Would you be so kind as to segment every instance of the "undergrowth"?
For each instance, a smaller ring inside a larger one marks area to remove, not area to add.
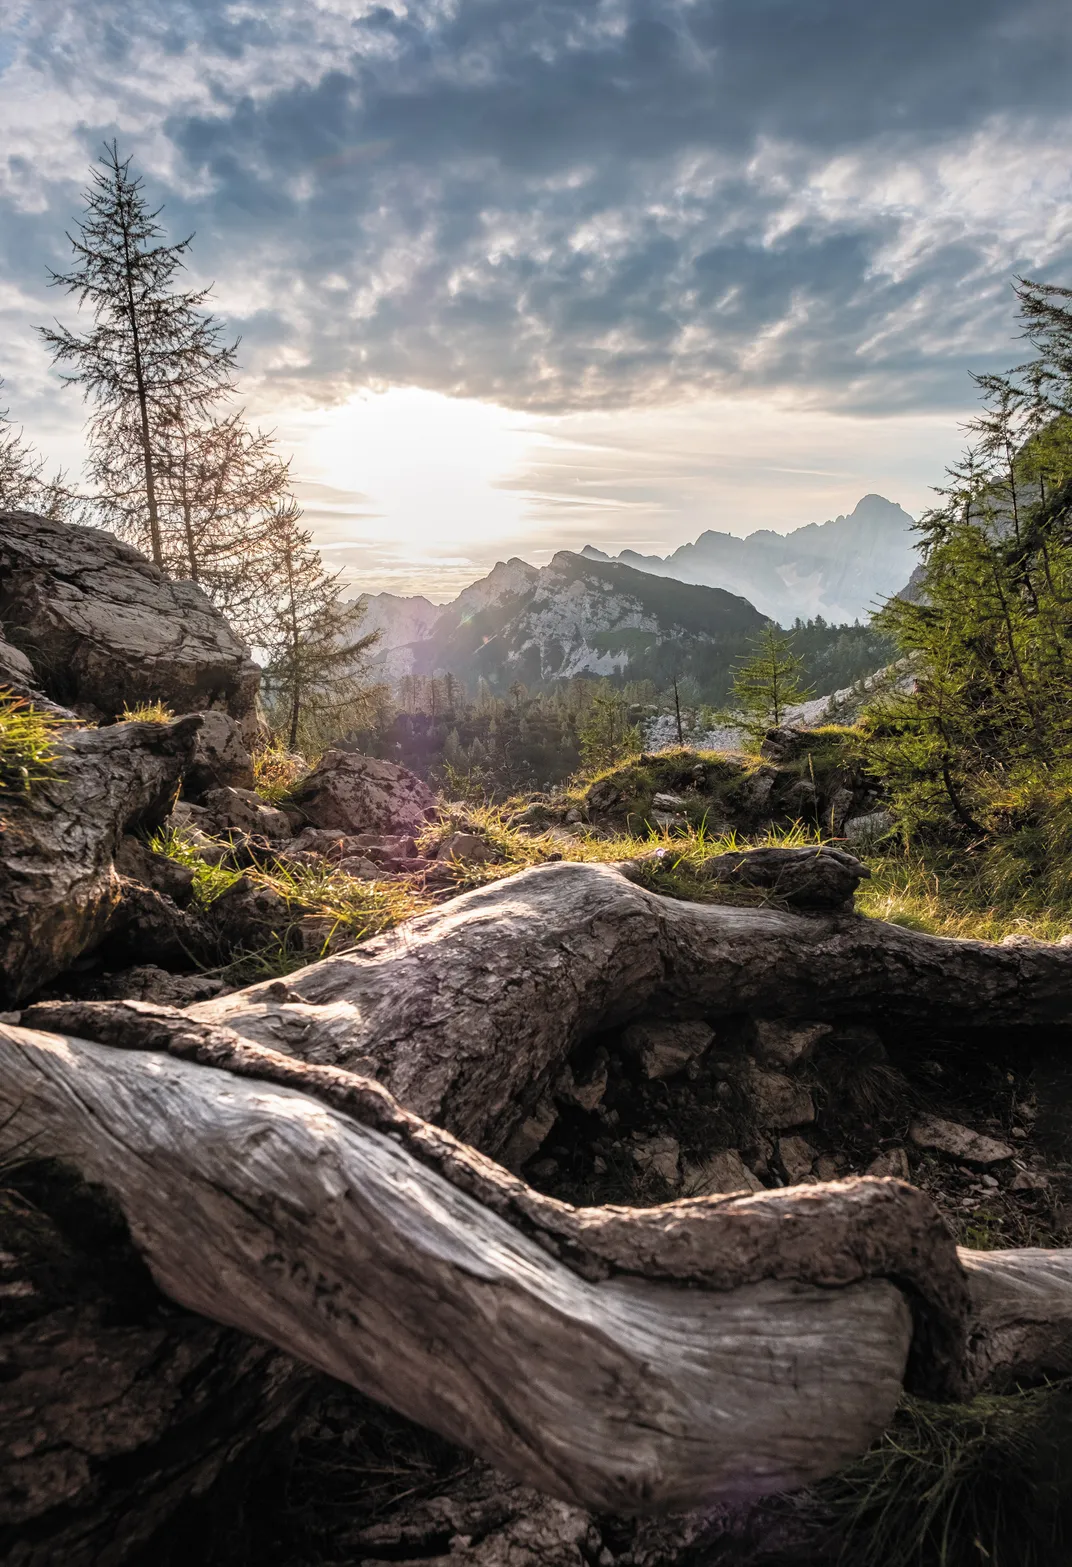
[[[290,797],[295,787],[314,767],[316,761],[271,742],[256,749],[252,753],[255,790],[266,803],[275,806],[285,803]]]
[[[9,794],[29,794],[35,785],[57,776],[59,736],[67,720],[39,710],[30,702],[6,688],[0,688],[0,790]]]
[[[939,1404],[906,1396],[892,1425],[873,1448],[831,1480],[816,1488],[815,1496],[835,1520],[833,1561],[840,1567],[1059,1567],[1069,1561],[1072,1514],[1072,1383],[1067,1381],[1003,1396],[985,1395],[967,1404]]]
[[[165,724],[172,722],[176,716],[173,711],[160,701],[156,701],[132,707],[125,706],[119,716],[119,722],[151,722]]]

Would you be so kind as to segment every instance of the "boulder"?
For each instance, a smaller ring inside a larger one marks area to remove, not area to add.
[[[907,1181],[912,1178],[907,1153],[903,1147],[896,1146],[884,1150],[875,1157],[867,1167],[865,1174],[877,1177],[893,1177]]]
[[[171,898],[177,905],[182,906],[188,901],[193,891],[194,873],[189,867],[165,855],[155,853],[140,839],[128,834],[121,839],[114,857],[115,870],[127,880],[139,883]]]
[[[678,1185],[679,1177],[680,1146],[676,1138],[667,1135],[639,1138],[632,1149],[633,1161],[641,1175],[654,1176],[673,1186]]]
[[[867,814],[855,816],[846,821],[842,829],[842,834],[847,842],[867,845],[875,843],[885,837],[893,830],[894,822],[892,814],[886,810],[877,810]]]
[[[202,725],[198,734],[194,758],[183,780],[183,792],[186,797],[196,801],[209,791],[220,787],[254,790],[254,773],[251,755],[244,741],[240,725],[228,714],[217,709],[201,713]]]
[[[285,840],[292,837],[292,825],[289,817],[285,812],[266,804],[252,790],[230,787],[209,789],[202,797],[202,805],[206,814],[197,825],[211,834],[221,835],[232,832],[240,832],[263,835],[266,839]]]
[[[941,1154],[960,1162],[983,1168],[1013,1158],[1014,1148],[992,1137],[975,1132],[966,1126],[931,1115],[924,1115],[917,1118],[910,1127],[909,1138],[916,1147]]]
[[[763,1184],[745,1164],[737,1150],[724,1150],[699,1163],[685,1166],[682,1194],[687,1197],[696,1197],[734,1192],[756,1192],[764,1190]]]
[[[794,760],[807,754],[810,745],[814,743],[814,736],[811,730],[792,725],[782,725],[767,731],[760,745],[760,755],[767,760],[779,763]]]
[[[101,530],[73,525],[23,512],[0,512],[0,615],[8,641],[30,660],[38,684],[49,697],[109,723],[126,708],[159,701],[179,714],[218,708],[253,725],[260,674],[245,645],[196,584],[169,579],[134,548]]]
[[[818,1041],[832,1032],[832,1025],[825,1023],[791,1023],[784,1020],[756,1018],[754,1022],[754,1037],[752,1052],[759,1065],[777,1069],[791,1067],[809,1057]]]
[[[258,946],[273,936],[282,940],[305,911],[297,904],[293,904],[270,887],[242,876],[209,904],[207,917],[228,948]]]
[[[476,863],[488,863],[500,858],[493,846],[483,838],[473,833],[456,832],[449,835],[439,844],[436,854],[438,860]]]
[[[667,1079],[686,1069],[691,1061],[703,1055],[715,1038],[714,1030],[703,1021],[664,1022],[658,1021],[638,1021],[625,1029],[622,1036],[622,1050],[639,1063],[643,1075],[651,1079]]]
[[[335,863],[340,871],[356,879],[367,880],[377,880],[385,874],[381,866],[365,856],[357,855],[345,857]]]
[[[769,890],[771,896],[796,908],[834,909],[850,906],[859,881],[870,876],[870,870],[849,852],[825,845],[800,848],[766,847],[737,851],[713,857],[703,862],[699,872],[705,879],[721,884]]]
[[[813,1181],[813,1167],[818,1151],[799,1135],[781,1136],[778,1141],[778,1156],[785,1174],[792,1186]]]
[[[335,750],[327,752],[312,773],[294,790],[293,799],[309,824],[350,834],[368,833],[416,835],[436,810],[436,798],[427,785],[402,766],[353,752]]]
[[[815,1108],[810,1094],[803,1086],[783,1074],[766,1071],[754,1065],[750,1065],[745,1084],[757,1125],[775,1130],[789,1129],[813,1122],[815,1118]]]
[[[112,864],[124,834],[150,830],[162,823],[171,807],[180,778],[191,757],[200,719],[189,717],[170,724],[134,723],[62,732],[55,777],[35,785],[28,795],[6,795],[0,831],[0,1003],[24,999],[102,942],[120,903],[124,883]]]
[[[110,998],[118,1000],[137,1000],[163,1006],[183,1007],[214,998],[224,990],[224,981],[201,974],[174,974],[156,965],[146,964],[135,966],[108,976],[99,986]]]

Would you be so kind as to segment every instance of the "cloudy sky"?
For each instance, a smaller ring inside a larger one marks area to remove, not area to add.
[[[508,552],[541,562],[557,547],[671,548],[708,526],[740,533],[825,519],[874,489],[917,512],[958,445],[973,395],[967,373],[1016,359],[1010,281],[1018,272],[1072,284],[1072,7],[1064,0],[413,0],[368,5],[359,0],[0,0],[0,367],[6,404],[50,458],[78,467],[82,405],[51,371],[32,326],[72,308],[44,285],[48,265],[60,266],[88,167],[106,136],[132,154],[175,237],[195,229],[194,277],[215,283],[216,310],[241,337],[244,405],[292,451],[309,517],[331,560],[362,585],[447,594]]]

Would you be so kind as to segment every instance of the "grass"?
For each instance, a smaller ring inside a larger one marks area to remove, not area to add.
[[[276,806],[287,802],[296,786],[315,766],[315,760],[310,760],[275,743],[271,743],[254,749],[252,756],[255,790],[266,803]]]
[[[351,945],[384,932],[432,906],[432,900],[413,879],[367,881],[349,875],[327,860],[308,865],[269,860],[262,866],[239,870],[224,864],[210,864],[202,856],[207,840],[180,828],[162,828],[149,839],[149,848],[190,868],[194,875],[193,894],[196,905],[207,914],[218,897],[242,878],[275,892],[294,910],[289,925],[256,950],[236,952],[229,962],[213,970],[232,983],[250,983],[287,973],[343,945]],[[319,951],[310,950],[309,933],[313,927],[306,921],[318,921]],[[228,851],[230,844],[207,842]]]
[[[1068,1381],[1004,1396],[984,1395],[967,1404],[937,1404],[906,1396],[892,1426],[869,1452],[813,1493],[834,1519],[835,1544],[831,1559],[841,1567],[1055,1567],[1068,1560],[1072,1506],[1072,1386]]]
[[[1031,880],[996,882],[992,874],[994,849],[973,856],[895,848],[867,858],[873,876],[858,889],[856,904],[858,911],[874,918],[937,935],[997,941],[1016,935],[1052,942],[1072,931],[1072,887],[1059,898],[1051,887],[1033,885]]]
[[[119,722],[148,722],[164,724],[172,722],[176,716],[173,711],[160,701],[156,701],[132,707],[125,706],[119,716]]]
[[[6,688],[0,688],[0,792],[9,795],[30,793],[36,785],[56,777],[58,773],[58,742],[64,726],[68,721],[35,708],[32,703]]]

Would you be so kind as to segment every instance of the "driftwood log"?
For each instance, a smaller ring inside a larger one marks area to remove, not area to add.
[[[939,940],[845,914],[814,916],[671,901],[642,889],[616,868],[559,863],[474,891],[383,938],[292,975],[182,1012],[135,1003],[41,1003],[0,1032],[0,1154],[56,1158],[115,1197],[157,1285],[180,1306],[279,1347],[469,1447],[536,1488],[587,1508],[629,1512],[688,1508],[804,1484],[834,1470],[882,1431],[905,1384],[941,1397],[1072,1370],[1072,1263],[1064,1252],[958,1253],[930,1199],[904,1182],[868,1179],[632,1209],[576,1209],[542,1195],[497,1163],[575,1045],[596,1031],[654,1009],[675,1017],[891,1018],[956,1027],[1067,1027],[1072,1018],[1072,951]],[[15,1358],[3,1408],[32,1399],[35,1384]]]

